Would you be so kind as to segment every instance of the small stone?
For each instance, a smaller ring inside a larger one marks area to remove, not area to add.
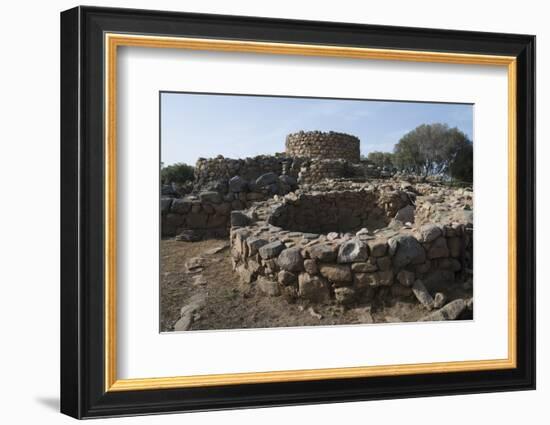
[[[239,276],[242,282],[249,284],[255,280],[255,275],[256,275],[253,271],[249,269],[243,264],[236,266],[235,271]]]
[[[445,306],[446,298],[445,294],[439,292],[435,294],[434,299],[434,305],[433,305],[435,309],[438,309],[442,307],[443,307],[444,304]]]
[[[246,191],[248,184],[246,180],[239,176],[233,176],[229,181],[229,190],[232,192],[241,192]]]
[[[442,231],[437,225],[430,223],[421,226],[418,231],[419,233],[419,241],[423,243],[428,243],[433,241],[442,235]]]
[[[413,292],[416,297],[421,304],[427,309],[432,311],[433,307],[434,301],[432,297],[421,280],[416,280],[412,287]]]
[[[281,270],[278,274],[278,282],[281,284],[285,286],[296,284],[298,280],[296,275],[292,273],[285,270]]]
[[[415,219],[414,215],[415,213],[415,208],[411,205],[407,205],[399,210],[396,214],[394,218],[402,223],[408,223],[406,222],[414,223]]]
[[[370,287],[375,287],[380,286],[375,273],[355,273],[353,276],[355,286],[360,289],[364,289]]]
[[[327,234],[327,240],[331,241],[337,239],[339,236],[340,235],[336,232],[331,232]]]
[[[228,248],[229,245],[227,244],[222,244],[224,245],[217,246],[205,251],[205,254],[208,255],[214,255],[223,251]]]
[[[462,299],[457,299],[450,302],[440,309],[428,315],[421,319],[421,321],[435,321],[452,320],[456,320],[460,315],[466,308],[466,302]]]
[[[342,244],[339,250],[337,259],[338,263],[345,263],[362,262],[367,260],[368,256],[367,245],[363,242],[358,239],[350,239]]]
[[[374,257],[381,257],[385,255],[388,247],[386,241],[378,239],[373,239],[375,240],[371,240],[367,241],[368,247],[369,247],[370,255]]]
[[[171,205],[171,211],[175,213],[182,214],[186,214],[191,211],[192,202],[185,199],[174,199]]]
[[[425,262],[426,254],[421,244],[412,236],[398,236],[390,239],[397,242],[397,248],[393,258],[393,265],[398,268],[402,268],[410,264],[420,264]]]
[[[294,177],[287,175],[281,175],[280,177],[279,175],[279,180],[283,183],[293,188],[297,187],[297,181]]]
[[[357,318],[358,323],[365,324],[370,324],[374,323],[374,320],[371,313],[371,308],[369,307],[364,307],[366,308],[362,308],[354,310]]]
[[[246,226],[251,223],[251,219],[248,215],[241,211],[232,211],[231,214],[230,219],[232,228],[233,227],[241,227]]]
[[[392,265],[391,258],[388,256],[383,256],[385,257],[380,257],[376,259],[377,264],[379,269],[382,271],[386,271],[391,269]]]
[[[178,235],[175,238],[176,241],[180,241],[195,242],[200,240],[201,239],[201,235],[198,231],[191,229],[185,229]]]
[[[301,273],[299,276],[299,296],[310,301],[315,302],[326,302],[330,300],[330,290],[327,282],[322,278],[318,276],[312,276],[307,273]]]
[[[281,251],[278,257],[278,263],[280,268],[287,271],[294,272],[298,272],[304,270],[303,259],[301,253],[301,249],[297,247],[291,247],[293,248],[288,248]]]
[[[262,259],[269,259],[275,257],[277,257],[285,248],[285,246],[281,241],[277,240],[275,241],[262,246],[258,251]]]
[[[474,306],[473,305],[473,298],[469,298],[466,302],[466,306],[469,311],[473,311]]]
[[[356,232],[356,236],[367,235],[369,234],[369,230],[367,228],[364,228],[360,229],[360,230]]]
[[[184,305],[180,310],[180,318],[174,325],[174,331],[186,331],[190,329],[194,319],[194,315],[196,311],[200,309],[204,301],[204,297],[198,294],[190,297],[188,304]]]
[[[398,280],[400,284],[406,287],[411,287],[414,283],[415,278],[415,274],[412,272],[405,270],[401,270],[397,275],[397,280]]]
[[[319,268],[321,275],[323,276],[331,282],[352,282],[352,275],[350,266],[346,265],[336,264],[321,264]]]
[[[363,273],[374,272],[378,270],[376,259],[372,257],[370,257],[366,262],[362,262],[354,263],[351,264],[352,271],[358,273]]]
[[[266,294],[270,296],[276,296],[280,295],[280,290],[277,282],[274,281],[266,277],[262,276],[260,277],[259,277],[257,281],[257,285],[260,290]]]
[[[206,264],[206,259],[202,257],[194,257],[189,259],[186,263],[186,265],[187,271],[192,272],[196,272],[198,268],[202,271]]]
[[[263,187],[268,186],[277,182],[278,178],[276,174],[272,172],[268,172],[260,176],[256,179],[255,184],[259,187]]]
[[[199,193],[199,197],[201,201],[206,202],[216,203],[220,203],[222,202],[222,198],[220,194],[220,193],[212,191],[207,191]]]
[[[380,271],[376,273],[377,278],[380,286],[391,286],[393,283],[393,272],[390,270],[386,271]]]
[[[322,315],[316,312],[313,308],[314,307],[309,307],[307,311],[313,317],[319,320],[320,320],[324,317]]]
[[[279,270],[278,264],[275,258],[271,258],[271,259],[262,260],[262,264],[265,268],[266,273],[269,274],[274,274],[278,272]]]
[[[446,240],[447,239],[443,237],[439,237],[433,242],[428,251],[428,258],[431,259],[449,257],[449,250],[447,246]]]
[[[312,259],[307,259],[305,260],[304,261],[304,267],[305,271],[311,275],[314,275],[318,273],[318,269],[317,265],[316,260]]]
[[[363,289],[369,287],[391,286],[393,283],[393,273],[390,269],[389,271],[381,271],[373,273],[354,273],[354,283],[356,287]]]
[[[252,256],[256,254],[261,247],[269,243],[268,242],[268,241],[264,239],[255,237],[251,237],[246,240],[249,250],[249,255]]]
[[[316,259],[322,262],[332,262],[336,260],[337,254],[333,246],[325,244],[320,244],[310,248],[309,252],[312,259]]]
[[[349,287],[338,287],[340,288],[335,288],[334,292],[335,296],[335,300],[339,303],[343,305],[347,305],[352,304],[355,300],[356,294],[354,289]]]

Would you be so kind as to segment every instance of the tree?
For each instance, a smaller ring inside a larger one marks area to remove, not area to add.
[[[393,154],[390,152],[373,151],[368,154],[367,160],[373,163],[376,167],[385,168],[393,168]]]
[[[473,152],[472,145],[467,136],[456,128],[449,128],[448,124],[435,123],[433,124],[422,124],[403,136],[394,147],[394,165],[402,170],[424,176],[445,174],[454,176],[451,167],[455,173],[467,178],[467,161],[473,162]]]
[[[473,182],[473,144],[467,144],[458,152],[453,162],[449,168],[449,173],[452,178],[465,182],[469,183]]]
[[[176,163],[168,166],[164,166],[161,163],[161,181],[164,183],[184,183],[187,181],[192,181],[194,178],[194,167],[183,163]]]

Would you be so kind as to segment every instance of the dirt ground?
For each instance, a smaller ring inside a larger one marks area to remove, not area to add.
[[[324,305],[309,305],[305,302],[299,301],[291,304],[283,297],[269,297],[261,293],[253,286],[243,285],[232,269],[227,239],[213,239],[197,242],[167,240],[161,240],[161,331],[166,332],[173,331],[183,309],[193,313],[187,315],[190,319],[184,329],[189,330],[210,330],[324,325],[380,323],[415,321],[426,315],[427,311],[416,301],[400,301],[382,305],[357,305],[352,308],[345,308],[335,303]],[[186,265],[190,260],[196,262],[190,271]],[[462,294],[450,294],[449,299],[456,298]]]

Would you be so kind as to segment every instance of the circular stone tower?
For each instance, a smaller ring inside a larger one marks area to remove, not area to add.
[[[308,132],[300,131],[300,132],[289,134],[286,139],[286,155],[293,157],[299,157],[329,159],[342,159],[356,163],[360,161],[360,141],[357,137],[343,133],[331,132],[310,131]]]

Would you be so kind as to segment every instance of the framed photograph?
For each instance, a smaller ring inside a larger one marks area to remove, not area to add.
[[[62,193],[61,370],[61,412],[79,418],[535,389],[535,160],[535,36],[120,9],[78,7],[61,13],[61,189]]]

